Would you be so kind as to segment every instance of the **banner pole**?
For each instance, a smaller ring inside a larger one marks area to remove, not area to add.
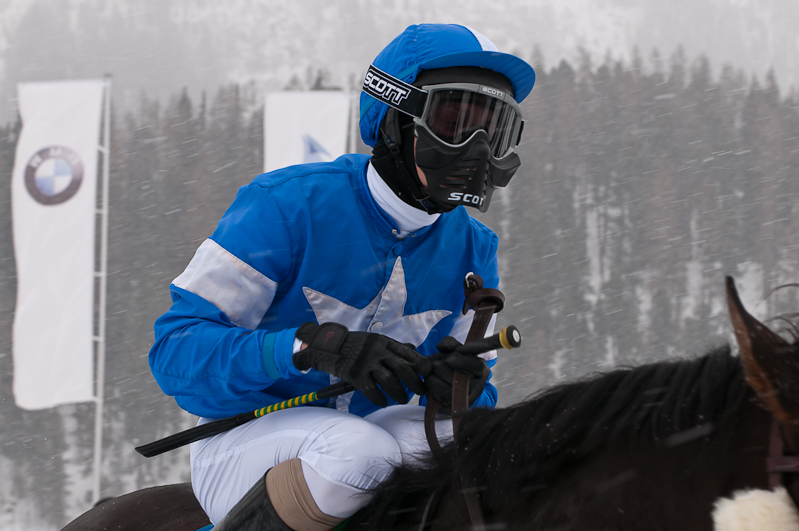
[[[111,75],[107,73],[104,77],[104,97],[103,144],[98,149],[103,155],[102,182],[102,199],[100,209],[96,212],[101,214],[100,271],[95,273],[99,278],[100,283],[99,292],[97,351],[97,358],[95,432],[94,445],[93,496],[93,503],[99,502],[101,489],[102,445],[103,412],[104,406],[105,353],[106,337],[105,331],[107,274],[108,236],[109,186],[110,146],[110,119]]]

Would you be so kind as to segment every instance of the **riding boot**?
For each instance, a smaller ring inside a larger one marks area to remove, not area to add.
[[[223,519],[214,526],[214,531],[292,531],[280,518],[274,508],[267,492],[265,474],[244,496],[228,513]]]

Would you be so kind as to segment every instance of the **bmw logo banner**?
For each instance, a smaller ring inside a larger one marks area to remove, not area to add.
[[[95,238],[98,151],[104,80],[75,81],[19,84],[18,90],[19,110],[23,126],[18,143],[12,178],[12,221],[17,274],[17,297],[13,328],[14,396],[18,407],[31,410],[47,408],[60,404],[94,400],[94,368],[93,357]]]
[[[293,165],[311,162],[328,162],[348,152],[347,140],[352,117],[350,102],[352,97],[348,93],[341,91],[320,90],[304,92],[279,92],[267,93],[265,101],[264,124],[265,142],[264,151],[266,172]]]

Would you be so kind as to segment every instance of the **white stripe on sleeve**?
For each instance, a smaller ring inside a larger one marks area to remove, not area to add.
[[[278,286],[277,282],[273,281],[237,257],[209,238],[200,245],[184,272],[173,281],[174,285],[200,296],[213,304],[227,315],[235,325],[254,330],[259,324],[272,302]]]

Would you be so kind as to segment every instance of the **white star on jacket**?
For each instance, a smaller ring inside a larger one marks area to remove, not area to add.
[[[389,280],[372,301],[364,309],[358,309],[336,299],[307,287],[302,288],[305,296],[312,308],[318,323],[333,322],[339,323],[354,331],[367,331],[380,333],[403,343],[411,343],[417,347],[422,344],[434,326],[452,313],[447,310],[431,310],[405,316],[404,311],[407,295],[404,270],[399,256],[395,263]]]
[[[383,334],[402,343],[411,343],[417,347],[422,344],[434,326],[452,313],[447,310],[432,310],[410,315],[404,315],[404,308],[407,298],[405,276],[400,257],[395,262],[388,282],[365,308],[358,309],[334,298],[304,286],[303,291],[316,316],[318,323],[333,322],[339,323],[354,331],[368,331]],[[353,393],[337,396],[332,402],[338,410],[347,412]],[[331,376],[331,383],[336,383],[341,379]]]

